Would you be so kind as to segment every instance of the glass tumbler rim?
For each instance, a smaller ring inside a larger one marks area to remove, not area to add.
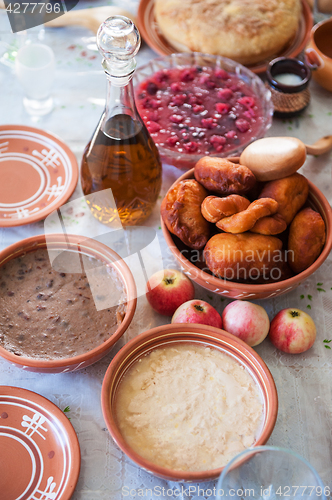
[[[246,456],[254,455],[257,453],[267,451],[273,451],[282,452],[292,456],[298,459],[304,463],[311,471],[315,477],[317,481],[317,486],[321,486],[322,490],[321,500],[326,500],[326,495],[324,494],[324,490],[325,486],[317,471],[306,459],[296,452],[290,449],[286,448],[268,445],[263,445],[261,446],[253,446],[246,449],[241,452],[234,457],[225,467],[220,475],[218,479],[217,486],[217,493],[216,500],[220,500],[219,499],[218,491],[221,489],[222,483],[228,473],[232,468],[236,462],[240,460]]]
[[[24,66],[25,70],[35,71],[39,71],[47,68],[54,63],[54,51],[49,45],[41,43],[37,43],[33,42],[33,43],[26,44],[21,47],[20,48],[17,53],[16,60],[17,64]],[[44,64],[40,66],[30,66],[25,63],[24,60],[20,59],[20,55],[29,48],[31,48],[32,47],[37,47],[41,48],[46,52],[47,52],[50,57],[50,59]]]

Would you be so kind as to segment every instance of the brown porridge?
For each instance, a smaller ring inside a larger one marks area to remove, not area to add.
[[[80,258],[86,272],[76,273],[61,272],[52,267],[46,249],[38,249],[11,260],[0,268],[0,345],[18,356],[43,359],[53,359],[77,356],[93,349],[107,340],[115,331],[124,318],[126,310],[126,296],[123,282],[115,269],[92,257],[80,254]],[[113,307],[105,307],[110,296]],[[91,288],[92,282],[97,283],[93,295]]]

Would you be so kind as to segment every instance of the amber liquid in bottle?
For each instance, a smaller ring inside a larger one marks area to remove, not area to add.
[[[101,222],[112,227],[127,226],[140,224],[150,215],[158,198],[161,186],[161,177],[162,169],[158,151],[137,111],[132,80],[136,65],[135,57],[140,45],[140,36],[136,27],[130,19],[122,16],[114,16],[104,20],[97,33],[97,46],[104,58],[102,64],[108,80],[106,103],[105,110],[91,140],[84,151],[81,170],[82,189],[93,215]]]
[[[87,146],[83,155],[81,175],[84,194],[98,193],[95,197],[89,196],[87,201],[94,216],[102,223],[112,225],[117,218],[117,212],[102,191],[111,188],[122,225],[135,225],[140,223],[149,216],[158,198],[161,186],[161,167],[158,152],[143,123],[125,114],[120,114],[114,116],[107,121],[103,128],[98,126],[95,134]]]

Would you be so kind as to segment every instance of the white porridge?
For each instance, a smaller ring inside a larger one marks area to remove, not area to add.
[[[255,441],[263,419],[263,404],[258,386],[248,371],[235,359],[217,349],[186,343],[179,343],[155,349],[134,363],[121,380],[116,395],[115,406],[117,421],[123,437],[133,450],[146,459],[160,466],[175,470],[192,471],[203,471],[222,467],[239,452],[252,445]]]

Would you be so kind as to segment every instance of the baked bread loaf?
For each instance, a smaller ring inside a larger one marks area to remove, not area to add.
[[[295,35],[298,28],[301,11],[301,0],[159,0],[155,0],[155,14],[158,25],[163,35],[174,48],[182,52],[194,51],[224,56],[246,65],[254,64],[279,53]]]

